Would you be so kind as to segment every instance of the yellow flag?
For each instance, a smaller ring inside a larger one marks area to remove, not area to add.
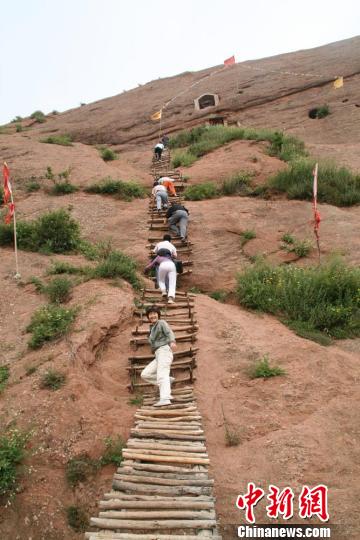
[[[162,109],[158,111],[151,115],[151,120],[157,121],[155,120],[160,120],[162,116]]]
[[[340,77],[336,78],[333,84],[335,89],[337,89],[343,87],[344,84],[343,77]]]

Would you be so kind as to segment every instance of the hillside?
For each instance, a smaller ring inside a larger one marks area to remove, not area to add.
[[[246,310],[235,302],[236,273],[250,267],[258,255],[277,265],[309,267],[317,264],[317,252],[314,246],[311,201],[289,200],[283,194],[272,194],[268,197],[235,196],[185,202],[190,211],[191,240],[194,244],[193,273],[182,278],[181,287],[197,291],[195,303],[200,328],[198,345],[200,349],[195,390],[203,419],[217,497],[217,510],[224,539],[233,538],[230,527],[241,520],[233,502],[248,481],[298,488],[305,484],[325,483],[329,488],[331,522],[343,526],[341,538],[360,538],[357,512],[360,434],[357,418],[360,338],[335,340],[327,347],[298,336],[272,316]],[[19,220],[34,220],[48,211],[63,208],[79,223],[81,236],[88,242],[108,242],[137,261],[140,271],[147,260],[147,198],[127,201],[82,190],[104,177],[136,181],[148,190],[152,184],[150,166],[159,126],[148,117],[176,95],[185,92],[164,110],[163,131],[171,134],[201,124],[212,114],[224,115],[228,121],[242,126],[285,131],[304,140],[310,156],[330,158],[358,173],[360,169],[360,36],[318,48],[234,65],[184,91],[220,66],[155,81],[116,96],[48,117],[41,125],[28,118],[21,122],[24,131],[15,132],[14,123],[0,131],[0,158],[10,165]],[[83,253],[60,254],[19,250],[21,281],[14,280],[14,256],[11,247],[1,246],[0,366],[8,366],[11,375],[0,397],[0,424],[3,431],[14,427],[31,432],[25,470],[17,484],[18,492],[11,504],[3,497],[0,530],[3,539],[72,540],[84,537],[68,527],[65,508],[70,504],[84,508],[87,515],[95,515],[97,502],[110,485],[115,466],[105,465],[72,488],[65,478],[68,460],[84,453],[97,461],[104,452],[106,437],[128,439],[135,408],[129,401],[127,367],[137,294],[124,279],[82,279],[82,275],[69,275],[74,285],[67,306],[79,310],[69,334],[32,351],[28,346],[30,335],[26,330],[35,310],[47,303],[46,295],[37,291],[36,278],[48,283],[52,277],[47,274],[55,262],[95,268],[96,262]],[[181,169],[190,186],[213,181],[216,185],[242,170],[250,174],[256,186],[262,186],[277,172],[288,168],[288,164],[269,154],[267,141],[235,140],[203,156],[190,167]],[[322,262],[340,256],[351,268],[360,265],[359,205],[340,207],[321,203],[320,241]],[[256,360],[266,355],[286,370],[286,376],[265,380],[250,380],[246,370]],[[313,244],[308,256],[300,259],[281,248],[281,238],[287,233]],[[70,182],[80,190],[61,196],[51,195],[53,181],[45,176],[49,167],[55,176],[68,170]],[[66,384],[55,392],[42,386],[43,376],[49,368],[66,374]],[[219,94],[220,102],[216,108],[195,111],[193,99],[207,92]],[[239,446],[226,447],[224,409],[227,421],[241,434]],[[58,134],[72,135],[73,146],[42,143],[40,138]],[[331,114],[322,119],[309,119],[308,110],[328,103]],[[117,160],[104,162],[96,146],[108,145],[119,154]],[[208,295],[217,292],[229,293],[225,303],[217,302]],[[332,84],[335,76],[344,76],[344,87],[335,91]],[[257,233],[246,243],[240,242],[244,230]],[[40,186],[32,191],[28,183],[35,182]],[[314,74],[306,77],[283,72]]]

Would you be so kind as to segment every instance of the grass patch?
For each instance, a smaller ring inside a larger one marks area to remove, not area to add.
[[[107,437],[105,440],[105,451],[101,458],[99,462],[102,467],[109,464],[114,464],[119,467],[123,459],[122,452],[123,448],[125,444],[122,438],[119,435],[115,440],[111,437]]]
[[[67,180],[63,181],[56,181],[50,191],[50,194],[53,195],[58,196],[70,194],[74,192],[78,191],[78,187],[72,184]]]
[[[296,242],[295,237],[288,233],[285,233],[281,238],[281,239],[284,243],[293,245]]]
[[[182,148],[187,147],[186,150],[179,152],[174,155],[173,162],[174,167],[191,165],[195,161],[204,155],[230,142],[237,140],[245,140],[268,141],[270,144],[268,151],[270,155],[276,156],[285,161],[289,161],[302,156],[306,155],[304,143],[292,136],[280,132],[263,129],[244,128],[229,126],[200,126],[191,130],[185,130],[170,139],[169,147],[174,148]]]
[[[253,230],[245,230],[241,232],[241,247],[242,247],[249,241],[255,238],[256,238],[256,232]]]
[[[73,146],[72,141],[72,137],[69,135],[63,134],[65,135],[57,135],[49,136],[40,140],[40,142],[49,144],[53,144],[65,146]]]
[[[41,185],[38,181],[34,179],[29,179],[25,184],[25,190],[27,193],[31,193],[39,190],[40,188],[41,190]]]
[[[209,296],[215,300],[221,302],[225,302],[226,299],[228,295],[228,292],[223,290],[218,290],[210,293]]]
[[[42,347],[45,342],[54,340],[66,334],[70,329],[71,325],[75,319],[77,311],[77,308],[67,309],[54,304],[52,304],[39,308],[32,316],[31,321],[26,330],[32,333],[32,336],[28,343],[30,348],[35,349]]]
[[[220,191],[222,196],[228,196],[236,194],[239,195],[247,195],[252,192],[251,185],[251,180],[252,174],[247,172],[239,172],[233,176],[228,179],[224,180],[221,185]]]
[[[3,365],[1,366],[0,367],[0,394],[3,392],[5,388],[10,375],[10,371],[8,366],[4,365]]]
[[[99,262],[95,268],[91,272],[92,277],[97,278],[110,278],[121,277],[127,281],[137,290],[141,288],[141,282],[136,273],[137,265],[135,261],[128,256],[118,251],[112,251],[106,258]]]
[[[217,186],[212,182],[208,182],[187,187],[184,191],[184,196],[185,200],[190,200],[197,201],[219,197],[219,192]]]
[[[78,223],[65,210],[61,209],[44,214],[34,221],[19,221],[17,227],[18,247],[23,250],[43,252],[44,253],[64,253],[75,250],[79,247],[80,239],[80,229]],[[0,224],[0,245],[13,245],[13,236],[12,225],[8,225]]]
[[[314,329],[308,323],[300,321],[295,321],[283,320],[282,322],[285,324],[298,335],[303,338],[314,341],[318,343],[323,346],[328,346],[332,344],[333,340],[328,336],[322,332]]]
[[[68,506],[66,509],[67,520],[68,524],[74,531],[79,532],[84,532],[88,526],[89,522],[88,517],[85,511],[81,507],[75,506]]]
[[[255,364],[249,371],[249,375],[251,379],[260,378],[269,378],[271,377],[284,375],[287,373],[283,369],[277,366],[269,366],[269,359],[268,355],[264,355],[263,358],[259,359]]]
[[[117,155],[114,151],[109,148],[102,148],[99,150],[101,158],[106,162],[116,160],[118,156]]]
[[[16,492],[18,486],[19,466],[25,456],[25,447],[30,435],[29,433],[22,433],[19,431],[14,429],[0,435],[0,496],[6,495],[10,495]]]
[[[40,383],[41,388],[53,390],[54,391],[59,389],[65,384],[66,380],[66,376],[62,373],[55,370],[49,369],[43,376],[41,380],[41,385]]]
[[[15,128],[17,133],[20,132],[24,131],[23,130],[23,126],[20,124],[16,124]]]
[[[299,258],[306,257],[310,252],[312,248],[312,244],[309,240],[299,241],[295,237],[291,235],[286,233],[281,238],[284,243],[281,248],[289,252],[295,253]]]
[[[36,111],[34,111],[30,116],[30,118],[34,120],[38,123],[43,123],[46,121],[46,117],[44,113],[42,111],[38,110]]]
[[[68,263],[64,261],[54,261],[51,266],[47,272],[49,275],[56,274],[78,274],[83,272],[82,268],[77,267]]]
[[[318,201],[338,206],[350,206],[360,203],[360,175],[353,173],[344,167],[340,167],[330,163],[320,163],[318,174]],[[291,163],[288,169],[278,172],[274,177],[270,178],[268,183],[269,187],[276,191],[286,193],[289,199],[312,200],[313,196],[313,177],[312,173],[314,166],[314,162],[307,159],[301,159]]]
[[[114,180],[110,177],[106,177],[101,182],[88,186],[84,191],[88,193],[93,193],[105,195],[110,195],[115,197],[121,199],[128,201],[132,200],[136,198],[146,198],[146,191],[144,187],[139,184],[135,182],[127,182],[120,180]]]
[[[226,446],[230,447],[239,445],[241,441],[241,438],[239,432],[235,429],[231,428],[226,422],[225,425],[225,440]]]
[[[30,366],[26,368],[25,373],[26,376],[30,376],[36,372],[37,371],[37,367],[35,366]]]
[[[131,405],[139,405],[139,406],[143,405],[144,398],[143,394],[139,393],[133,397],[129,399],[128,403]]]
[[[360,320],[359,316],[360,300],[360,269],[348,267],[337,260],[321,267],[305,268],[299,268],[292,266],[273,267],[259,260],[255,265],[237,276],[237,295],[239,303],[249,308],[271,313],[288,322],[287,324],[300,323],[306,325],[307,332],[319,332],[330,338],[340,339],[360,336]]]

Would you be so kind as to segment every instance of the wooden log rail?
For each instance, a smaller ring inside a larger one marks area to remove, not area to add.
[[[166,304],[158,289],[144,288],[138,306],[134,311],[136,321],[130,343],[136,350],[141,347],[141,353],[136,353],[129,357],[128,373],[130,378],[129,389],[142,394],[142,405],[136,410],[130,436],[122,453],[123,460],[113,477],[112,490],[104,495],[99,504],[100,510],[98,516],[91,518],[90,524],[94,531],[85,533],[86,540],[221,540],[216,519],[213,481],[208,474],[209,459],[207,451],[201,415],[198,411],[193,389],[198,348],[194,346],[197,336],[198,326],[196,317],[194,296],[184,291],[177,291],[175,304]],[[170,405],[158,408],[153,406],[159,398],[157,391],[142,380],[139,374],[154,357],[148,343],[149,323],[145,315],[146,307],[155,303],[162,308],[162,318],[168,321],[174,331],[178,345],[171,368],[171,376],[175,378],[171,386],[172,399]],[[153,232],[167,230],[163,224],[165,213],[158,214],[154,205],[149,203],[149,235],[147,248],[150,256],[156,242],[162,240],[162,235],[156,236]],[[167,149],[159,163],[153,159],[151,174],[169,176],[176,174],[170,168],[170,153]],[[176,237],[174,243],[187,271],[191,271],[192,261],[183,259],[191,256],[193,246],[189,240],[185,244]]]

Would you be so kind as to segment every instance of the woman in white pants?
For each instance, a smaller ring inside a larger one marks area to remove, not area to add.
[[[157,273],[158,285],[162,293],[163,297],[168,297],[168,303],[174,303],[176,292],[176,283],[177,275],[175,263],[173,261],[170,257],[162,256],[157,256],[147,265],[145,269],[145,273],[156,265],[158,265]]]
[[[166,321],[161,320],[161,312],[159,307],[155,306],[149,306],[145,312],[150,323],[150,331],[149,340],[152,350],[155,354],[155,358],[141,371],[141,378],[150,384],[159,385],[160,399],[154,406],[162,406],[171,404],[171,384],[174,380],[170,375],[170,367],[173,360],[173,354],[172,350],[176,348],[175,335]]]

